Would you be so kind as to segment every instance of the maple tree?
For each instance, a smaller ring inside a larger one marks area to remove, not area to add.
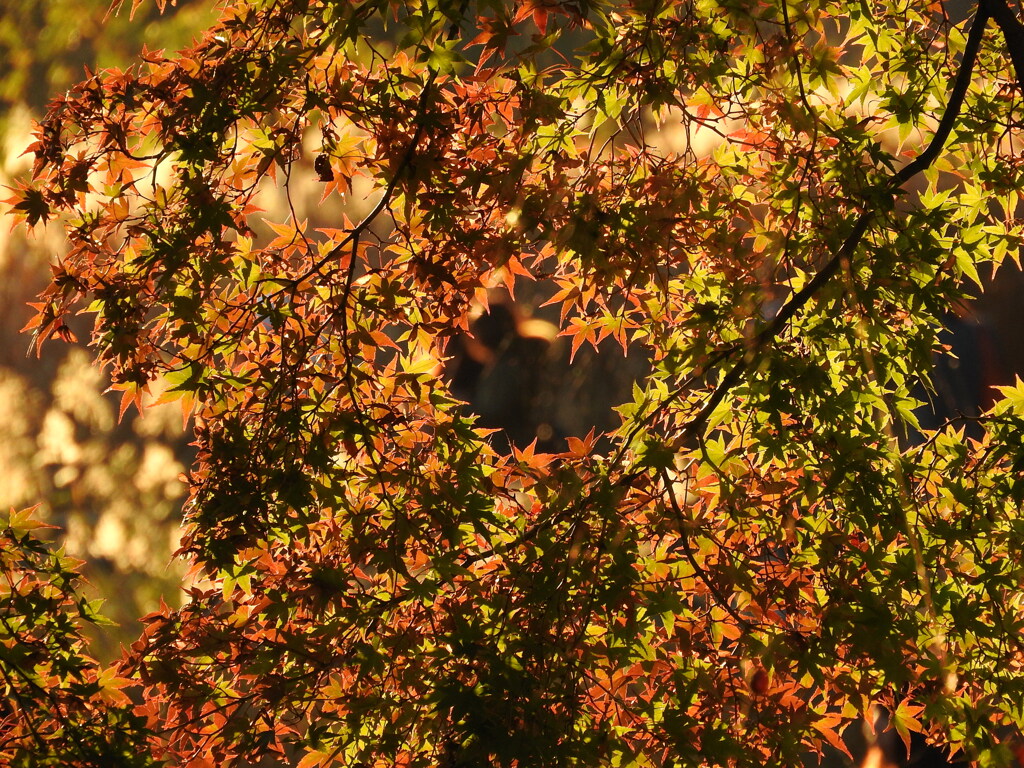
[[[1024,386],[1005,387],[974,440],[958,418],[941,430],[917,432],[913,388],[929,371],[943,317],[969,294],[981,271],[1017,255],[1024,27],[1006,0],[981,0],[953,19],[942,2],[781,2],[777,0],[588,2],[233,0],[203,38],[176,56],[146,50],[135,68],[97,72],[53,102],[36,135],[34,177],[14,190],[13,212],[34,227],[59,216],[69,241],[33,320],[34,344],[71,335],[66,319],[81,310],[95,317],[91,344],[128,410],[151,396],[180,400],[197,442],[181,554],[192,566],[186,605],[146,616],[144,632],[114,669],[102,670],[86,656],[75,627],[95,613],[75,600],[70,566],[31,542],[31,516],[13,514],[6,536],[25,556],[4,559],[5,754],[12,763],[46,753],[74,766],[129,753],[139,764],[242,765],[273,758],[294,765],[796,765],[828,744],[843,751],[842,732],[881,704],[904,741],[914,731],[984,764],[1009,760],[1001,734],[1024,718],[1021,573]],[[572,350],[608,339],[647,351],[652,364],[610,433],[569,436],[558,454],[492,442],[438,376],[474,302],[534,280],[549,281]],[[325,200],[352,204],[369,187],[365,212],[326,228],[263,215],[256,196],[304,175],[318,179]],[[57,609],[42,625],[38,595]]]

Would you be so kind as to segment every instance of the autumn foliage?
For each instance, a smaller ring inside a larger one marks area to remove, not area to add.
[[[48,749],[69,765],[98,765],[100,749],[166,765],[554,766],[800,765],[881,706],[904,741],[915,731],[973,761],[1006,762],[1001,736],[1022,723],[1024,386],[1008,387],[971,438],[959,417],[940,431],[918,430],[916,385],[927,378],[942,322],[992,266],[1019,255],[1024,27],[1006,0],[965,3],[955,18],[943,3],[635,0],[631,2],[230,0],[219,23],[180,55],[146,50],[133,69],[99,71],[53,102],[32,146],[36,168],[8,202],[29,226],[61,221],[69,243],[31,325],[35,345],[72,334],[67,320],[81,311],[94,318],[91,346],[128,408],[179,399],[196,437],[180,556],[192,565],[185,606],[153,613],[114,670],[89,662],[74,627],[93,611],[75,601],[69,567],[21,532],[30,518],[15,514],[6,534],[17,555],[3,558],[3,751],[15,764]],[[449,391],[441,373],[473,305],[535,282],[545,285],[572,351],[607,340],[648,355],[651,371],[617,409],[621,426],[605,435],[566,435],[554,454],[530,445],[502,448]],[[296,201],[285,218],[262,212],[260,196],[303,177],[338,211],[334,227],[312,227]]]

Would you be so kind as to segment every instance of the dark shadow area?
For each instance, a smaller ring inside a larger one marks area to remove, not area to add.
[[[617,427],[620,420],[612,408],[628,400],[633,383],[645,375],[649,368],[648,358],[638,349],[630,349],[627,354],[609,338],[596,349],[584,344],[573,357],[567,338],[559,337],[556,324],[533,314],[528,304],[515,302],[506,294],[495,294],[487,309],[480,308],[471,320],[469,333],[458,337],[448,353],[452,355],[446,372],[453,395],[465,401],[480,427],[501,430],[490,437],[494,447],[507,452],[511,447],[524,448],[536,440],[538,451],[553,452],[565,450],[567,437],[583,437],[592,429],[600,433]]]

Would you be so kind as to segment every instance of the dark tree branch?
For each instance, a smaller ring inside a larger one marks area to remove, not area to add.
[[[990,15],[1002,32],[1006,43],[1007,50],[1013,64],[1018,85],[1024,94],[1024,25],[1020,22],[1015,13],[1008,5],[1006,0],[982,0],[981,5],[987,7]]]

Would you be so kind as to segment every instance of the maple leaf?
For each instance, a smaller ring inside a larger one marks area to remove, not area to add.
[[[917,716],[924,710],[924,705],[914,705],[904,699],[890,715],[890,722],[905,745],[908,755],[910,751],[910,745],[911,733],[920,733],[924,730],[922,724]]]
[[[2,201],[11,207],[15,215],[12,227],[18,223],[19,219],[24,219],[31,228],[41,222],[46,222],[52,215],[50,206],[43,191],[30,186],[26,183],[18,182],[16,188],[6,188],[14,194]]]

